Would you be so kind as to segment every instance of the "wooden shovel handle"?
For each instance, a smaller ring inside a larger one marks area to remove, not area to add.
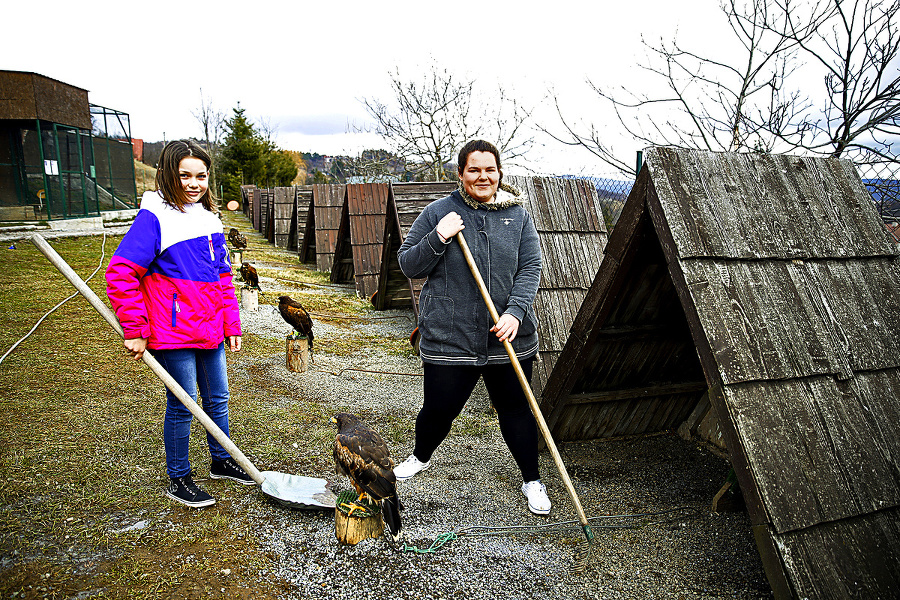
[[[521,386],[527,398],[532,412],[575,508],[577,514],[582,525],[589,536],[589,523],[565,466],[536,400],[529,382],[525,376],[515,351],[508,340],[503,341],[504,346],[516,373]],[[461,231],[456,236],[463,253],[481,294],[494,322],[498,322],[499,316],[478,268]]]
[[[253,464],[166,370],[159,363],[149,352],[145,351],[142,357],[143,362],[161,379],[166,386],[198,420],[202,425],[222,446],[249,476],[258,484],[262,484],[265,478]],[[30,240],[110,325],[124,340],[124,332],[115,315],[106,305],[66,262],[46,241],[40,234],[33,234]]]

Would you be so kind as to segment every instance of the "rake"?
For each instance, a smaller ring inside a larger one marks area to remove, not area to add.
[[[587,518],[571,480],[533,393],[529,382],[526,378],[514,349],[508,340],[504,340],[503,344],[513,366],[521,386],[528,400],[529,405],[539,428],[574,506],[587,541],[587,547],[577,554],[573,572],[580,572],[584,570],[590,553],[594,536]],[[495,324],[499,320],[499,316],[482,277],[461,230],[456,236],[465,258],[475,280],[484,301]]]

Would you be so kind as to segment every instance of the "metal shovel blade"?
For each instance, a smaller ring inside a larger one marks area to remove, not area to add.
[[[336,495],[330,488],[327,480],[318,478],[294,475],[273,471],[263,471],[264,480],[260,486],[261,491],[266,495],[282,505],[299,509],[335,509]]]

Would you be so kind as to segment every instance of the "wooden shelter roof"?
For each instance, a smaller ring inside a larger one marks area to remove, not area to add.
[[[316,269],[320,271],[328,271],[333,267],[335,250],[345,197],[345,186],[336,184],[316,184],[312,186],[313,218],[313,228],[315,232]]]
[[[864,593],[873,597],[890,597],[900,585],[900,394],[900,256],[887,237],[866,190],[849,161],[752,154],[727,154],[655,148],[645,151],[643,168],[608,244],[605,257],[543,393],[541,407],[556,438],[571,439],[674,429],[707,390],[752,520],[763,563],[776,596],[840,598]]]
[[[273,226],[274,244],[276,248],[292,249],[292,244],[295,248],[296,240],[296,194],[294,186],[274,188],[273,201]]]
[[[312,184],[302,186],[295,186],[295,216],[296,220],[295,229],[297,233],[295,246],[298,251],[299,261],[303,263],[315,261],[315,239],[314,222],[312,218]]]
[[[334,254],[334,265],[331,271],[331,281],[337,283],[355,280],[357,295],[362,298],[369,298],[376,292],[380,275],[388,201],[390,186],[386,183],[366,183],[362,184],[347,184],[346,189],[346,196]]]
[[[539,236],[543,259],[540,284],[534,304],[535,311],[538,318],[538,334],[540,342],[539,360],[535,364],[532,380],[535,395],[539,396],[567,339],[575,317],[600,265],[608,236],[594,185],[588,180],[542,177],[506,176],[504,180],[523,191],[526,198],[526,208],[531,215]]]
[[[454,182],[427,182],[425,183],[394,183],[390,185],[385,224],[377,292],[371,299],[376,309],[381,310],[389,308],[411,307],[418,316],[418,297],[425,279],[410,280],[403,275],[397,260],[397,252],[416,218],[430,202],[448,196],[458,185]]]

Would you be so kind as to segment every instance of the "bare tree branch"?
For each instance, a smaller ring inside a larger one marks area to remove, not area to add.
[[[528,152],[534,140],[525,132],[532,111],[523,106],[502,88],[490,96],[480,94],[473,79],[459,79],[447,70],[431,65],[430,72],[417,81],[404,79],[398,68],[390,73],[393,96],[390,104],[374,98],[363,98],[361,102],[375,122],[374,131],[383,137],[390,146],[393,153],[405,162],[407,170],[417,178],[438,181],[454,177],[446,168],[455,161],[455,153],[469,140],[482,137],[496,144],[504,161],[512,161]]]

